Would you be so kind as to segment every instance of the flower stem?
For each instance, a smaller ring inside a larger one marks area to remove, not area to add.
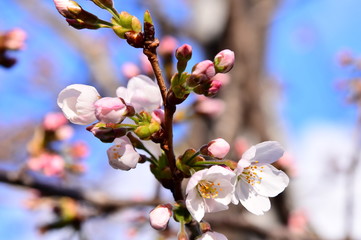
[[[143,52],[147,57],[150,62],[158,84],[162,96],[164,107],[165,115],[164,128],[165,136],[161,146],[164,151],[166,155],[169,167],[172,174],[173,185],[170,189],[172,192],[173,196],[176,201],[180,200],[184,200],[184,198],[181,187],[181,183],[183,179],[181,172],[177,169],[176,165],[176,161],[173,148],[173,117],[176,110],[176,105],[170,101],[168,101],[167,95],[172,92],[168,92],[160,67],[156,50],[159,45],[159,41],[154,36],[155,33],[153,24],[148,23],[144,23],[144,37],[145,39],[143,48]]]
[[[199,161],[201,162],[196,162],[193,164],[191,165],[194,167],[200,166],[211,165],[227,165],[228,167],[229,163],[228,161]]]

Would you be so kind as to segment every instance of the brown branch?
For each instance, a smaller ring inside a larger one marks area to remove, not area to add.
[[[159,45],[159,41],[154,37],[155,33],[154,27],[152,23],[144,22],[144,37],[145,39],[144,43],[143,52],[148,58],[151,64],[159,86],[162,96],[164,105],[165,117],[164,128],[165,136],[164,140],[161,144],[162,148],[165,152],[170,170],[172,174],[173,185],[170,189],[174,197],[175,201],[184,200],[184,198],[181,187],[181,183],[183,179],[179,171],[176,166],[176,161],[173,146],[173,117],[176,110],[176,105],[172,98],[173,95],[171,90],[167,90],[163,76],[160,67],[156,50]]]
[[[20,175],[16,172],[9,172],[4,170],[0,170],[0,182],[6,183],[11,185],[18,186],[31,189],[35,189],[39,191],[42,196],[61,197],[69,197],[76,200],[84,202],[96,208],[102,212],[107,213],[127,207],[146,206],[155,206],[161,203],[158,199],[139,202],[135,201],[125,201],[112,199],[106,196],[102,193],[93,190],[88,192],[80,189],[69,188],[52,184],[48,184],[38,180],[28,174],[24,174]]]

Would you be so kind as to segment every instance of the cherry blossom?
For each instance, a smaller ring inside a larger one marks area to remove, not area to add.
[[[43,173],[47,176],[59,176],[63,175],[65,166],[65,164],[64,160],[60,155],[51,153],[50,153],[45,152],[40,155],[36,157],[33,157],[28,160],[28,166],[31,170],[38,171],[43,171]]]
[[[153,80],[148,77],[144,75],[138,75],[138,76],[131,78],[127,84],[127,88],[123,87],[119,87],[116,91],[118,97],[120,97],[125,100],[125,102],[129,104],[134,107],[136,113],[143,111],[151,112],[154,110],[159,108],[162,104],[162,97],[158,86]]]
[[[207,169],[201,170],[193,174],[188,183],[186,190],[187,197],[186,198],[186,205],[188,210],[195,220],[200,221],[204,216],[205,212],[216,212],[228,209],[228,205],[231,201],[234,193],[234,187],[233,183],[235,176],[234,172],[220,166],[215,165]]]
[[[232,201],[236,204],[239,202],[249,211],[257,215],[262,215],[270,209],[270,201],[268,197],[274,197],[283,191],[289,182],[288,176],[282,171],[275,168],[271,164],[279,159],[283,155],[284,151],[279,143],[274,141],[266,141],[253,146],[243,154],[241,159],[238,163],[236,171],[237,175],[237,181],[235,191],[235,197]]]
[[[68,86],[59,93],[57,101],[58,106],[61,108],[64,114],[69,121],[75,124],[86,125],[93,123],[97,120],[95,113],[95,102],[101,97],[97,91],[94,87],[88,85],[78,84],[73,84]]]
[[[114,145],[107,150],[108,160],[109,158],[109,163],[113,168],[117,169],[126,170],[130,170],[131,168],[135,168],[139,160],[140,156],[135,150],[133,146],[128,137],[124,136],[123,137],[117,138],[113,141]]]

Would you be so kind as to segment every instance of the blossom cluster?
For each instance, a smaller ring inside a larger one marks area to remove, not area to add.
[[[27,162],[27,167],[31,170],[44,173],[42,174],[49,176],[63,177],[67,173],[74,173],[78,174],[84,172],[86,167],[82,161],[89,153],[88,145],[82,141],[69,141],[73,135],[74,131],[72,127],[62,113],[58,112],[50,112],[45,116],[41,125],[37,128],[31,141],[29,142],[28,147],[29,158]]]
[[[163,187],[171,190],[175,200],[173,204],[161,204],[150,212],[150,225],[157,230],[165,230],[172,215],[180,225],[178,239],[189,239],[185,230],[185,225],[193,221],[200,225],[206,213],[222,211],[228,209],[228,205],[241,203],[248,211],[260,216],[270,209],[270,197],[274,197],[283,191],[289,182],[288,176],[283,172],[270,165],[281,158],[284,152],[280,144],[274,141],[262,142],[245,151],[238,163],[226,158],[230,148],[229,143],[221,138],[214,139],[197,150],[192,148],[185,150],[183,154],[176,157],[173,148],[173,116],[176,111],[176,106],[184,102],[191,93],[201,97],[203,104],[203,111],[197,103],[201,115],[213,112],[222,113],[217,110],[207,111],[207,106],[212,105],[215,101],[206,101],[218,93],[227,78],[225,74],[232,70],[235,60],[234,52],[228,49],[221,51],[211,60],[204,60],[194,65],[190,72],[186,72],[188,63],[192,56],[192,47],[186,43],[175,49],[176,42],[168,38],[169,44],[159,49],[162,54],[172,57],[173,50],[176,61],[176,73],[171,73],[168,67],[164,67],[171,86],[167,87],[161,72],[156,49],[160,43],[155,37],[154,25],[149,12],[144,13],[143,30],[140,20],[126,12],[117,13],[111,0],[91,0],[98,6],[109,11],[114,16],[109,23],[84,10],[76,1],[62,0],[54,0],[56,8],[71,26],[80,29],[111,28],[119,37],[127,40],[128,44],[136,48],[143,48],[143,52],[151,63],[156,81],[145,75],[134,75],[139,69],[133,68],[126,75],[131,76],[126,87],[116,88],[116,97],[102,97],[94,87],[82,84],[74,84],[67,87],[59,93],[57,102],[67,119],[74,124],[88,125],[87,130],[101,141],[114,144],[107,150],[108,162],[113,168],[127,171],[136,167],[138,163],[150,162],[150,170]],[[209,227],[205,227],[198,239],[227,239],[224,235],[212,231]],[[181,182],[189,178],[184,194],[181,190]],[[146,151],[146,155],[140,154],[138,150]]]

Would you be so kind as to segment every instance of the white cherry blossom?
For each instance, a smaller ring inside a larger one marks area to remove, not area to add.
[[[234,184],[235,173],[230,170],[220,166],[215,165],[207,169],[201,170],[193,174],[188,183],[186,190],[187,197],[186,198],[186,204],[187,208],[195,220],[200,221],[204,216],[205,212],[216,212],[228,209],[228,205],[231,201],[234,193]]]
[[[244,153],[238,164],[236,171],[237,175],[237,181],[235,189],[235,195],[232,201],[235,205],[239,202],[249,211],[257,215],[262,215],[270,209],[270,201],[268,197],[274,197],[283,191],[287,186],[289,182],[288,176],[282,171],[277,169],[270,164],[278,160],[283,155],[284,151],[279,143],[274,141],[266,141],[253,146]]]
[[[113,141],[114,145],[107,150],[108,160],[109,158],[109,163],[113,168],[117,169],[126,170],[130,170],[131,168],[135,168],[139,160],[140,156],[135,150],[132,144],[127,136],[122,136],[124,137],[117,138]]]
[[[75,124],[86,125],[93,123],[97,120],[95,113],[95,107],[94,103],[101,97],[94,87],[88,85],[78,84],[73,84],[68,86],[59,93],[57,101],[58,106],[61,108],[64,114],[69,121]]]
[[[162,104],[162,98],[161,93],[158,86],[156,82],[144,75],[139,75],[130,79],[127,85],[127,88],[123,87],[119,87],[116,92],[118,97],[120,97],[125,100],[125,102],[133,106],[136,112],[138,113],[142,111],[152,112],[154,110],[159,108]]]

